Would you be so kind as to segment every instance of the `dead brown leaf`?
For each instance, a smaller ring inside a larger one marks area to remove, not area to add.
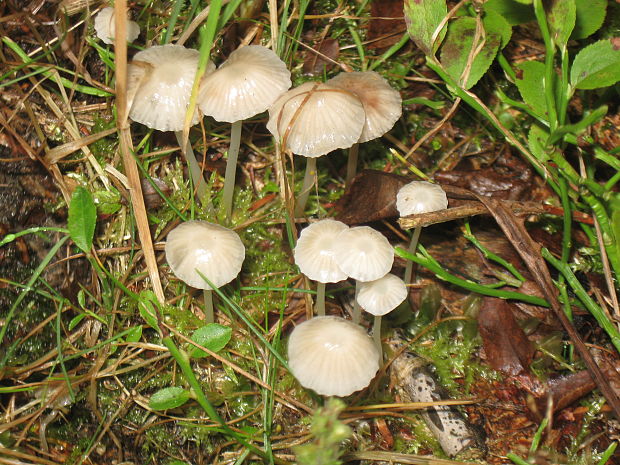
[[[338,41],[335,39],[329,38],[321,41],[317,48],[307,50],[304,54],[304,61],[302,70],[304,75],[308,75],[312,76],[321,75],[326,71],[334,67],[334,62],[338,60],[340,48]]]
[[[403,4],[402,0],[374,0],[371,4],[371,18],[368,25],[368,36],[369,43],[367,47],[373,49],[380,49],[387,48],[397,43],[406,28],[403,11]]]

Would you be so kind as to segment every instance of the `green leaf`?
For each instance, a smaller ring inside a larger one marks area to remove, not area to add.
[[[142,325],[138,325],[130,330],[125,339],[128,342],[136,342],[140,341],[142,334]]]
[[[433,56],[446,34],[446,26],[444,26],[438,35],[437,39],[434,44],[432,38],[436,30],[447,14],[446,0],[405,0],[404,7],[404,13],[408,34],[420,49],[428,56]]]
[[[607,4],[607,0],[575,0],[576,10],[576,22],[570,38],[574,40],[587,38],[602,26],[606,15]]]
[[[445,42],[441,50],[441,63],[450,77],[468,89],[475,85],[488,69],[497,54],[501,39],[499,33],[489,32],[486,35],[486,39],[482,50],[474,57],[466,84],[461,83],[461,77],[468,63],[469,55],[474,45],[473,42],[476,29],[476,19],[469,17],[461,17],[450,23]]]
[[[549,133],[544,130],[544,129],[537,125],[532,125],[528,137],[528,144],[529,148],[532,153],[541,163],[545,163],[549,160],[549,156],[545,149],[546,142],[549,137]]]
[[[210,323],[196,330],[191,336],[191,340],[204,347],[214,352],[217,352],[224,348],[231,338],[232,330],[228,327],[214,323]],[[208,356],[206,352],[193,346],[191,346],[189,350],[190,357],[197,358],[202,358]]]
[[[535,20],[534,10],[529,5],[525,5],[514,0],[488,0],[484,5],[485,12],[494,11],[500,14],[511,26],[527,23]]]
[[[575,58],[571,70],[570,78],[573,88],[580,89],[593,89],[605,87],[612,85],[620,80],[620,37],[614,37],[616,38],[604,39],[582,49]]]
[[[168,387],[155,392],[151,397],[149,401],[149,407],[154,410],[165,410],[179,407],[186,403],[190,397],[190,392],[180,387]]]
[[[92,197],[89,191],[79,185],[73,193],[69,206],[68,225],[69,235],[79,249],[88,254],[92,246],[96,222],[96,208]]]
[[[80,313],[70,320],[69,324],[68,325],[68,330],[71,331],[86,317],[86,313]]]
[[[517,77],[515,83],[525,103],[531,107],[535,114],[544,117],[547,109],[544,95],[543,82],[545,71],[545,66],[542,62],[534,61],[527,61],[517,66]]]
[[[560,140],[567,134],[579,135],[589,127],[598,122],[608,113],[608,106],[604,105],[594,110],[585,113],[583,118],[578,122],[573,124],[560,126],[550,135],[547,141],[548,146],[556,144]]]
[[[156,295],[152,291],[148,290],[145,290],[140,293],[140,300],[138,304],[139,312],[142,317],[149,326],[159,332],[159,326],[157,317],[157,313],[158,303]]]
[[[100,214],[112,214],[117,212],[121,207],[121,197],[119,192],[115,189],[109,190],[102,190],[94,192],[94,201]]]
[[[556,46],[560,49],[564,49],[575,26],[576,16],[576,11],[575,0],[553,0],[547,4],[547,18],[548,24],[552,38]]]
[[[485,14],[483,21],[484,28],[487,34],[498,34],[501,38],[501,43],[500,45],[502,49],[507,45],[511,38],[512,34],[512,27],[503,16],[492,10],[488,10]]]

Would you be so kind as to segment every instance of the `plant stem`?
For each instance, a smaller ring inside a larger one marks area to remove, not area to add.
[[[317,315],[320,316],[325,316],[325,291],[326,283],[317,282],[317,294],[315,306]]]
[[[205,312],[205,320],[206,324],[214,322],[214,317],[213,296],[213,292],[210,288],[208,289],[204,289],[203,294],[204,294]]]
[[[382,316],[374,316],[373,335],[373,339],[377,348],[379,352],[379,360],[381,364],[383,358],[382,354],[381,335],[381,322]]]
[[[223,192],[222,207],[225,213],[227,220],[230,221],[232,212],[233,195],[234,191],[236,172],[237,162],[240,146],[242,125],[242,121],[237,121],[231,124],[231,137],[226,167]]]
[[[197,196],[201,202],[207,202],[207,185],[204,179],[200,165],[197,161],[190,142],[189,139],[183,148],[183,131],[176,131],[175,135],[180,146],[183,156],[187,162],[191,177],[192,177],[192,181],[196,190]]]
[[[347,165],[347,171],[346,178],[345,187],[349,187],[352,181],[356,174],[358,161],[359,148],[359,144],[355,143],[349,150],[349,153]]]
[[[416,251],[418,242],[422,227],[415,227],[408,250],[414,256]],[[406,265],[404,277],[404,281],[406,285],[411,284],[412,279],[413,275],[413,261],[408,260]]]
[[[353,311],[352,318],[353,323],[358,324],[361,322],[361,308],[359,304],[357,299],[359,292],[359,281],[356,280],[355,295],[354,303],[354,307]]]
[[[550,131],[551,133],[558,127],[558,120],[555,96],[555,78],[554,61],[555,49],[553,41],[551,37],[543,5],[541,0],[534,0],[533,2],[535,15],[545,44],[545,72],[543,81],[546,104],[547,108]]]
[[[316,158],[308,157],[306,167],[302,188],[297,200],[297,204],[295,210],[295,217],[303,216],[308,198],[316,176]]]

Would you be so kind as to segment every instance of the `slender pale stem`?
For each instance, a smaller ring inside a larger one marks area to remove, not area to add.
[[[188,164],[189,169],[197,196],[201,202],[207,202],[206,198],[207,194],[207,184],[204,179],[201,168],[195,157],[191,144],[188,139],[184,147],[183,144],[183,135],[182,131],[176,131],[175,135],[181,148],[181,151]]]
[[[204,289],[205,316],[205,323],[213,323],[214,321],[213,293],[212,289]]]
[[[240,146],[242,125],[242,121],[237,121],[231,124],[231,136],[226,168],[222,202],[222,207],[225,212],[226,218],[230,220],[232,212],[233,195],[235,182],[237,162]]]
[[[382,317],[380,316],[375,316],[374,318],[373,335],[373,339],[378,350],[380,355],[379,360],[382,361],[382,356],[381,333],[381,321]]]
[[[416,252],[418,242],[422,227],[418,227],[414,229],[414,230],[408,250],[411,254],[415,255],[415,250]],[[404,279],[405,284],[409,284],[412,282],[413,272],[413,262],[408,259],[406,266],[405,272]]]
[[[297,200],[297,204],[295,210],[295,216],[298,217],[303,216],[308,198],[316,176],[316,158],[312,158],[308,157],[307,160],[306,169],[302,189],[299,195]]]
[[[316,310],[318,316],[325,316],[325,291],[326,283],[317,282],[317,294],[315,306]]]
[[[352,320],[355,324],[359,324],[361,321],[361,308],[359,304],[357,299],[359,292],[359,285],[360,287],[359,281],[356,280],[355,296],[354,303],[354,307],[352,316]]]
[[[359,148],[359,144],[356,143],[349,149],[349,153],[347,167],[346,183],[345,186],[348,187],[351,183],[356,174],[357,170],[358,158]]]

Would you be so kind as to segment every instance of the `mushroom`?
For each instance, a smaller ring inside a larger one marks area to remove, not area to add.
[[[313,390],[322,395],[331,396],[347,396],[367,386],[374,377],[379,368],[379,354],[372,340],[360,326],[342,318],[330,316],[321,316],[306,321],[297,326],[290,335],[288,346],[289,367],[292,373],[302,386]]]
[[[399,92],[390,86],[387,80],[377,73],[372,71],[356,72],[341,73],[325,83],[329,85],[347,90],[355,95],[360,99],[366,115],[364,127],[358,141],[350,148],[347,169],[346,185],[349,185],[356,172],[359,143],[363,143],[380,137],[389,131],[402,114],[402,100]]]
[[[365,121],[364,109],[359,99],[349,91],[317,82],[307,82],[281,95],[270,108],[267,128],[281,145],[283,150],[307,157],[306,170],[302,189],[295,211],[296,216],[302,215],[316,174],[316,158],[339,148],[349,148],[359,140]]]
[[[128,67],[128,95],[132,96],[129,107],[129,117],[133,120],[158,131],[174,131],[183,153],[187,160],[194,185],[201,199],[208,192],[200,167],[195,158],[190,143],[183,147],[182,134],[194,80],[198,66],[199,51],[178,45],[167,44],[148,48],[137,53]],[[191,125],[197,124],[200,118],[197,111],[192,117]],[[207,73],[213,72],[215,66],[209,62]]]
[[[367,226],[360,226],[341,231],[337,239],[338,245],[335,249],[335,258],[342,271],[356,280],[356,297],[359,292],[360,282],[374,281],[386,275],[392,267],[394,259],[394,250],[385,237],[377,231]],[[361,319],[361,311],[356,298],[352,318],[354,323],[359,323]]]
[[[226,169],[222,203],[226,216],[230,218],[232,210],[232,201],[235,179],[236,165],[240,144],[242,121],[267,110],[275,100],[291,86],[290,73],[280,58],[270,49],[257,45],[249,45],[238,49],[231,53],[228,59],[220,65],[218,69],[203,80],[199,97],[199,108],[205,115],[212,116],[215,120],[232,123],[231,136]]]
[[[302,230],[294,250],[294,256],[295,262],[303,274],[317,282],[317,294],[315,306],[319,316],[325,316],[325,284],[338,282],[347,279],[348,275],[340,269],[334,257],[334,247],[339,233],[348,229],[347,225],[338,221],[330,219],[324,219],[314,223]]]
[[[114,7],[105,7],[96,16],[94,20],[94,26],[97,37],[105,43],[110,45],[114,43],[115,29]],[[132,21],[127,21],[127,25],[126,36],[127,42],[132,42],[139,36],[140,28],[136,22]]]
[[[359,291],[356,298],[360,306],[366,311],[374,315],[373,338],[380,353],[381,353],[381,318],[396,308],[406,299],[408,292],[404,281],[395,275],[389,273],[377,280],[361,283],[359,287]]]
[[[414,181],[405,185],[398,191],[396,199],[396,206],[401,217],[416,214],[432,212],[447,209],[448,203],[446,192],[439,185],[424,181]],[[420,234],[422,227],[418,227],[414,230],[408,250],[410,253],[415,254]],[[409,285],[412,278],[413,262],[408,260],[405,271],[404,282]]]
[[[213,288],[218,288],[232,281],[240,272],[245,256],[245,248],[237,233],[225,227],[204,221],[194,220],[182,223],[168,233],[165,248],[166,258],[174,275],[190,286],[204,290],[206,317],[207,324],[214,321],[212,295]]]

